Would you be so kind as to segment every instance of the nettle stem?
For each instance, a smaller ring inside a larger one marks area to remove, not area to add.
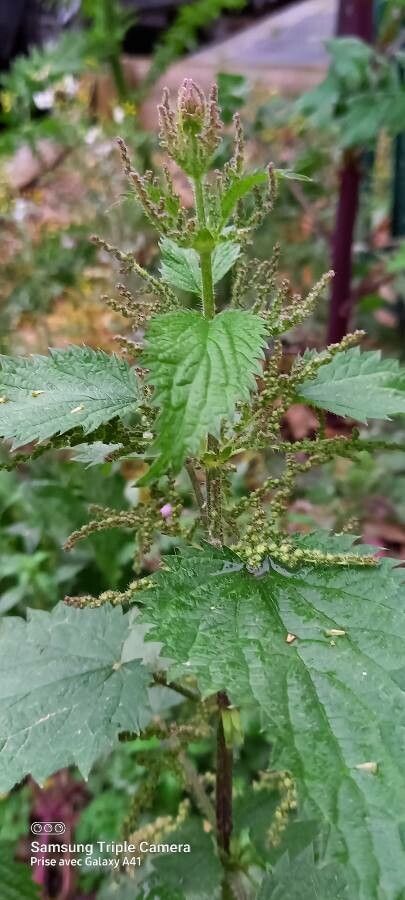
[[[213,318],[215,315],[215,302],[213,284],[211,253],[200,253],[200,260],[202,277],[203,291],[204,314],[206,318]]]
[[[215,470],[206,469],[207,510],[209,539],[214,542],[222,542],[223,538],[222,516],[221,475]],[[202,291],[203,313],[206,318],[212,319],[215,315],[215,300],[212,269],[212,251],[202,251],[199,253],[202,279]],[[204,185],[201,176],[196,176],[194,180],[194,190],[196,210],[198,224],[201,229],[206,228],[207,224],[204,194]],[[214,436],[208,435],[208,449],[214,452],[218,451],[218,442]]]
[[[216,822],[218,846],[224,855],[229,855],[232,826],[232,799],[233,751],[226,743],[221,712],[230,706],[230,700],[225,692],[217,692],[218,716],[216,760]],[[206,469],[207,517],[209,539],[219,544],[223,541],[222,506],[222,492],[221,475],[218,470]],[[204,316],[210,319],[215,316],[215,300],[212,269],[212,251],[205,251],[199,253],[202,277],[202,295]],[[204,186],[201,177],[195,177],[194,186],[197,220],[200,228],[206,228],[207,224],[204,195]],[[207,444],[209,450],[216,452],[219,446],[216,438],[209,434]]]
[[[230,840],[232,832],[232,789],[233,767],[233,756],[232,749],[226,743],[221,711],[228,709],[231,704],[226,692],[218,692],[217,697],[219,713],[219,719],[217,733],[216,787],[216,818],[218,847],[228,856],[230,848]]]

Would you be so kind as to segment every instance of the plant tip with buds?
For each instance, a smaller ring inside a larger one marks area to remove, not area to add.
[[[181,85],[178,96],[178,105],[179,121],[184,131],[194,134],[200,133],[204,122],[206,111],[206,103],[204,95],[202,91],[196,83],[190,78],[186,78]]]

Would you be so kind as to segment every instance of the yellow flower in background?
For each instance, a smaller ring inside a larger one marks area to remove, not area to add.
[[[9,91],[5,90],[0,92],[0,101],[2,106],[5,113],[9,113],[12,110],[13,106],[14,95]]]
[[[136,104],[130,101],[125,101],[122,105],[125,115],[130,116],[135,116],[137,113],[137,108]]]

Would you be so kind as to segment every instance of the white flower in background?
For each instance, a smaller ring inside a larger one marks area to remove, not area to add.
[[[113,110],[113,117],[114,121],[116,124],[120,124],[123,122],[125,117],[125,113],[122,107],[118,106],[116,106]]]
[[[94,144],[101,134],[101,130],[99,126],[94,126],[89,128],[86,134],[85,138],[85,142],[88,146]]]
[[[78,80],[74,76],[70,74],[66,74],[62,80],[60,87],[64,94],[70,97],[75,96],[78,86]]]
[[[36,107],[40,110],[46,110],[51,109],[54,103],[55,97],[55,91],[50,88],[44,89],[46,90],[36,92],[33,96],[33,100]]]
[[[25,219],[29,210],[29,205],[26,200],[22,198],[18,198],[15,202],[12,214],[13,218],[16,223],[22,223]]]

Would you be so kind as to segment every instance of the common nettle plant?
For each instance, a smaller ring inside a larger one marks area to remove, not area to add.
[[[381,359],[379,352],[361,352],[359,331],[320,353],[308,352],[294,360],[289,372],[282,365],[282,335],[310,315],[332,274],[328,272],[304,299],[277,275],[278,248],[268,261],[255,261],[246,252],[255,228],[272,209],[282,171],[245,173],[242,126],[236,115],[233,155],[220,172],[211,168],[222,137],[215,85],[207,98],[189,78],[181,86],[175,111],[166,92],[159,110],[162,146],[193,183],[195,210],[183,210],[167,167],[160,178],[134,173],[124,143],[119,143],[129,185],[162,239],[160,276],[147,273],[132,255],[97,240],[119,262],[122,272],[138,274],[142,288],[138,297],[121,284],[109,304],[125,313],[143,342],[121,339],[124,356],[113,356],[81,346],[51,351],[49,357],[2,358],[0,428],[15,450],[35,441],[34,456],[52,447],[74,447],[74,457],[90,465],[135,456],[145,461],[140,502],[127,511],[95,507],[94,519],[68,539],[68,549],[97,530],[122,526],[135,531],[138,570],[156,535],[169,535],[174,551],[163,556],[158,572],[134,579],[125,592],[69,598],[50,612],[32,610],[26,619],[5,617],[0,625],[1,708],[0,791],[7,791],[29,773],[40,783],[59,768],[75,763],[86,778],[94,762],[120,739],[155,738],[145,745],[145,774],[123,828],[123,836],[136,845],[190,843],[191,854],[141,854],[142,864],[131,872],[137,882],[121,882],[122,896],[186,898],[350,898],[354,900],[399,900],[405,896],[405,679],[402,659],[405,630],[403,576],[393,560],[377,558],[348,534],[288,534],[284,520],[299,475],[338,456],[352,458],[383,443],[362,438],[358,430],[331,438],[325,428],[326,411],[362,422],[405,412],[405,374],[394,360]],[[268,748],[268,767],[250,783],[232,774],[252,714],[258,716]],[[314,440],[286,441],[280,429],[285,411],[298,400],[319,409],[319,428]],[[152,819],[153,794],[163,770],[178,777],[184,794],[177,814]],[[235,459],[252,451],[263,454],[263,479],[250,494],[237,497],[232,487]],[[232,269],[232,291],[227,309],[217,310],[216,284]],[[187,745],[207,741],[207,771],[197,771]],[[195,515],[183,507],[185,478],[195,495]],[[277,475],[265,469],[275,457]]]

